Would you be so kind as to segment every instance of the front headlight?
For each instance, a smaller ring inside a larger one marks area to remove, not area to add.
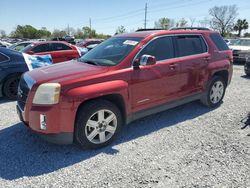
[[[33,100],[33,104],[39,104],[46,105],[57,104],[59,101],[60,93],[61,89],[61,85],[58,83],[44,83],[39,86],[36,92]]]

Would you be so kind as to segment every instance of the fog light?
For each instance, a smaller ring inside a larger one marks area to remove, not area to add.
[[[40,114],[40,129],[42,130],[46,130],[47,128],[46,120],[46,116],[42,114]]]

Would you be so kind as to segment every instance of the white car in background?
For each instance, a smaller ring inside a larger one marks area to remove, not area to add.
[[[250,58],[250,38],[241,38],[237,40],[233,45],[229,45],[229,48],[233,50],[233,54],[234,62],[239,63],[245,63],[248,58],[249,56]]]
[[[0,47],[8,47],[12,45],[12,44],[9,43],[4,41],[0,41]]]

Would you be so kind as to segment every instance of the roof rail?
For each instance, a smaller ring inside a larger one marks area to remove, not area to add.
[[[149,28],[147,29],[140,29],[136,30],[136,32],[147,31],[160,30],[165,30],[161,28]]]
[[[201,27],[178,27],[174,28],[169,29],[171,30],[211,30],[209,28]]]

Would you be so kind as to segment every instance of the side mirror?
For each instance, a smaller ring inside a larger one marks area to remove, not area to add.
[[[28,54],[33,55],[34,53],[34,51],[29,51]]]
[[[156,64],[156,60],[155,56],[147,55],[142,55],[138,60],[137,58],[133,64],[134,68],[139,68],[139,66],[145,66],[152,65]]]

